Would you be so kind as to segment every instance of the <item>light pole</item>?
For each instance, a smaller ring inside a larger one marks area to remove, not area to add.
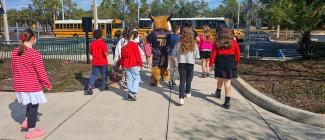
[[[240,19],[240,1],[238,1],[238,13],[237,17],[238,15],[237,20],[237,29],[239,29]]]
[[[245,58],[249,58],[250,42],[250,29],[251,19],[251,15],[252,9],[251,11],[252,4],[252,0],[248,0],[248,5],[247,10],[248,8],[247,15],[246,27],[245,36],[245,47],[244,56]]]
[[[126,5],[125,7],[126,3],[125,5],[125,0],[123,0],[123,12],[122,10],[123,14],[123,21],[122,25],[123,27],[123,31],[125,28],[125,11]]]
[[[98,20],[97,9],[96,0],[93,0],[93,6],[94,20],[94,29],[97,30],[98,28]]]
[[[3,11],[3,17],[4,23],[5,39],[5,40],[8,44],[10,40],[9,35],[9,30],[7,17],[6,4],[6,0],[1,0]]]
[[[65,16],[64,11],[64,0],[61,0],[61,3],[62,7],[61,5],[62,15],[62,20],[65,20],[64,14]]]
[[[138,23],[137,21],[138,25],[138,29],[139,28],[140,16],[140,2],[138,0],[137,4],[138,8],[137,11],[138,9],[137,13],[137,17]]]

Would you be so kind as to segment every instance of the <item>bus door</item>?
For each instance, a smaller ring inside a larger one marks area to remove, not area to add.
[[[107,25],[106,23],[106,38],[108,39],[112,39],[112,24],[108,23]]]

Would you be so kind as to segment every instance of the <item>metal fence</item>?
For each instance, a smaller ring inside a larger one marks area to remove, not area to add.
[[[86,61],[86,45],[84,41],[76,40],[67,40],[61,39],[63,40],[40,40],[32,47],[41,53],[44,59],[65,60],[69,60],[79,62]],[[19,42],[17,41],[9,41],[11,42],[0,41],[0,60],[9,59],[11,58],[11,51],[15,48],[19,46]]]

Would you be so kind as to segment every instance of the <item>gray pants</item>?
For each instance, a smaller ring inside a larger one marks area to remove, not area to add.
[[[170,77],[170,81],[175,81],[177,78],[177,64],[175,60],[177,58],[175,58],[171,56],[169,56],[169,64],[168,62],[169,66]]]

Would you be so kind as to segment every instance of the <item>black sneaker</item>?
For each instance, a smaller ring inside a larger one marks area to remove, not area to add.
[[[230,102],[225,103],[227,102],[225,102],[223,105],[224,108],[226,109],[230,109]]]
[[[124,89],[125,89],[129,88],[127,87],[127,83],[125,81],[121,81],[121,84]]]
[[[175,87],[176,86],[176,82],[172,81],[172,86]]]
[[[89,95],[93,95],[93,93],[92,88],[88,88],[86,91],[86,94]]]
[[[136,101],[136,96],[133,94],[132,93],[128,93],[128,100],[131,101]]]
[[[170,87],[172,87],[172,82],[170,80],[168,83],[168,87],[172,88]]]
[[[105,87],[101,87],[100,90],[101,92],[109,89],[106,85]]]
[[[221,97],[221,90],[219,91],[220,90],[216,90],[215,93],[216,98],[220,99]]]
[[[154,87],[158,85],[157,84],[151,83],[150,85]]]

